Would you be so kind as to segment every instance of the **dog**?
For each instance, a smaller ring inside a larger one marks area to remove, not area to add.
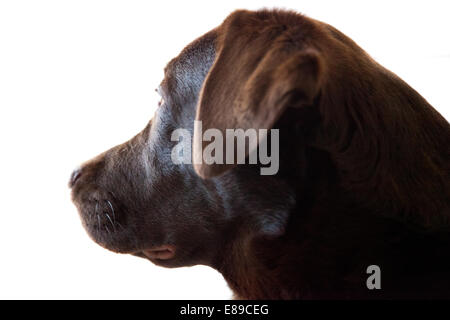
[[[143,131],[127,142],[102,153],[73,172],[69,184],[84,227],[92,239],[105,248],[115,252],[136,255],[164,267],[207,265],[221,272],[237,299],[345,299],[450,298],[450,210],[449,123],[420,95],[397,76],[377,63],[353,41],[330,25],[291,11],[277,10],[238,10],[228,16],[221,25],[189,44],[165,69],[165,77],[158,90],[162,99],[155,114]],[[184,127],[194,138],[192,157],[198,157],[203,145],[194,125],[200,120],[204,130],[216,129],[223,133],[227,129],[277,129],[279,133],[279,170],[274,175],[261,175],[262,164],[194,163],[175,164],[171,155],[176,142],[170,137],[175,129]]]

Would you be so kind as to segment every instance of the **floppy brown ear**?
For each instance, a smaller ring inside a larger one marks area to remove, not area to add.
[[[311,104],[319,92],[323,70],[323,63],[318,51],[303,41],[301,27],[297,25],[290,27],[280,23],[269,13],[238,11],[228,17],[217,30],[216,51],[216,58],[203,84],[198,101],[196,120],[202,122],[202,132],[212,128],[220,130],[225,138],[225,129],[270,129],[288,106],[297,107]],[[202,177],[206,178],[219,175],[234,165],[216,164],[198,163],[202,156],[202,151],[209,142],[203,141],[197,122],[194,132],[193,153],[195,171]],[[245,150],[247,155],[254,150]]]

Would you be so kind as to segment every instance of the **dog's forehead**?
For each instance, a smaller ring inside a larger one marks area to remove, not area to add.
[[[170,91],[177,90],[192,89],[200,87],[213,62],[214,62],[215,54],[216,31],[212,30],[206,34],[187,45],[178,56],[170,61],[164,69],[165,75],[165,82]]]

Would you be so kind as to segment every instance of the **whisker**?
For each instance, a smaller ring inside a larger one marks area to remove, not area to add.
[[[98,201],[96,201],[95,210],[93,214],[91,214],[91,218],[93,215],[96,215],[98,211]]]
[[[118,222],[116,222],[117,227],[118,226],[123,230],[125,230],[125,228]]]
[[[106,213],[105,214],[106,216],[110,222],[112,226],[114,231],[115,231],[115,226],[110,216]]]
[[[108,200],[106,200],[112,211],[112,213],[114,221],[116,221],[115,212],[113,207],[110,201]]]

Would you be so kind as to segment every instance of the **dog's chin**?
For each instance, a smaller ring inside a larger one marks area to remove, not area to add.
[[[92,240],[102,247],[112,252],[124,254],[131,254],[148,260],[156,265],[169,268],[183,266],[176,260],[176,246],[167,244],[155,246],[153,245],[145,245],[141,243],[131,230],[123,229],[112,231],[96,224],[89,224],[83,221],[83,225],[86,231]]]
[[[176,248],[173,244],[157,244],[149,239],[142,239],[138,236],[139,232],[136,231],[126,218],[127,215],[122,212],[120,204],[108,193],[102,191],[97,188],[86,190],[75,189],[72,193],[72,200],[77,208],[84,228],[91,239],[100,246],[115,253],[130,254],[144,258],[157,265],[168,267],[176,267],[181,266],[177,263]]]
[[[109,227],[105,227],[105,225],[97,224],[92,224],[82,219],[82,224],[87,233],[92,240],[99,245],[104,248],[108,250],[112,251],[116,253],[133,253],[138,250],[137,245],[137,241],[134,236],[132,231],[122,228],[117,227],[115,228]]]
[[[84,228],[92,240],[106,249],[119,253],[131,253],[137,250],[136,246],[138,242],[134,234],[133,230],[129,227],[125,218],[126,215],[122,214],[119,204],[110,193],[104,191],[92,185],[88,185],[83,188],[75,186],[72,192],[72,200],[77,208]]]
[[[135,232],[132,228],[118,224],[114,224],[108,219],[98,219],[90,214],[90,210],[85,211],[86,204],[82,206],[77,205],[79,210],[83,226],[89,236],[95,243],[108,250],[116,253],[129,254],[144,258],[159,266],[172,267],[176,267],[175,263],[176,247],[170,244],[156,245],[146,245],[136,236]]]

